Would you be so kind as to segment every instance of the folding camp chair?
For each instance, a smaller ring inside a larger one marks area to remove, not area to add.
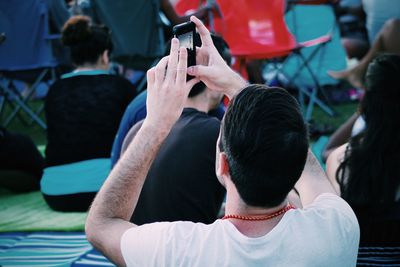
[[[286,23],[298,42],[303,42],[317,38],[329,31],[330,40],[315,46],[305,47],[298,51],[299,55],[292,57],[288,57],[283,64],[282,71],[289,79],[288,83],[293,83],[299,87],[304,87],[304,90],[299,90],[299,99],[303,104],[304,100],[302,92],[308,87],[310,87],[310,81],[314,81],[312,85],[319,87],[318,92],[322,94],[326,102],[330,104],[329,98],[327,97],[323,85],[333,85],[339,82],[331,78],[327,73],[330,69],[340,70],[346,67],[346,53],[341,43],[340,34],[338,24],[333,7],[335,0],[289,0],[288,5],[287,12],[285,16]],[[314,104],[312,101],[307,107],[306,116],[307,118],[311,117]],[[330,114],[329,106],[322,103],[318,105],[326,112]],[[306,60],[308,67],[313,71],[309,71],[304,63]]]
[[[237,0],[233,1],[225,0],[216,0],[219,6],[223,16],[222,20],[215,19],[215,30],[221,34],[230,46],[231,53],[238,59],[240,72],[244,71],[244,67],[247,60],[258,59],[267,59],[279,62],[275,59],[291,56],[296,56],[301,60],[304,66],[302,68],[306,69],[311,75],[312,87],[298,86],[300,96],[304,95],[309,98],[308,105],[305,107],[305,101],[301,101],[303,108],[306,112],[305,116],[307,120],[311,119],[312,107],[316,104],[330,115],[335,115],[334,111],[323,101],[319,98],[318,93],[322,90],[318,80],[308,62],[309,58],[305,57],[301,52],[304,48],[320,46],[330,42],[332,38],[330,30],[325,35],[302,42],[298,42],[288,29],[284,19],[285,11],[285,0],[270,0],[266,1],[252,0]],[[178,13],[184,13],[183,4],[177,3]],[[277,73],[282,73],[282,64],[276,63]],[[288,77],[290,82],[294,83],[297,75]]]
[[[48,14],[48,6],[46,0],[26,0],[22,1],[0,1],[0,32],[4,32],[6,40],[0,45],[0,73],[1,77],[0,92],[0,114],[8,103],[13,110],[2,123],[5,127],[17,116],[23,119],[20,113],[21,110],[28,114],[32,121],[38,124],[41,128],[46,129],[46,123],[38,116],[43,108],[35,110],[29,105],[29,101],[34,94],[39,84],[43,82],[53,82],[56,78],[55,68],[57,63],[52,54],[51,40],[59,38],[59,35],[49,35]],[[17,79],[26,83],[30,86],[25,90],[24,95],[18,90],[15,82]]]
[[[128,68],[145,71],[150,67],[154,60],[162,56],[164,52],[164,42],[163,27],[161,19],[159,15],[160,9],[160,0],[137,0],[133,1],[119,0],[110,1],[108,0],[91,1],[93,12],[99,23],[105,24],[111,30],[112,38],[114,46],[112,54],[112,59]]]

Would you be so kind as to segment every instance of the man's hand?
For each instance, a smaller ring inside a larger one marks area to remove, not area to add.
[[[188,68],[188,74],[196,77],[206,84],[206,86],[212,90],[224,93],[226,95],[231,99],[246,86],[246,82],[236,73],[229,67],[220,55],[214,45],[210,34],[208,30],[198,18],[192,16],[191,21],[195,23],[201,38],[202,46],[196,50],[196,61],[197,65]]]
[[[185,102],[191,89],[200,80],[196,78],[186,82],[187,70],[187,52],[185,48],[179,48],[179,40],[173,37],[171,44],[171,48],[170,55],[161,59],[159,63],[147,72],[148,89],[147,104],[147,116],[145,120],[147,124],[158,127],[161,130],[165,130],[169,131],[180,116],[183,110]]]

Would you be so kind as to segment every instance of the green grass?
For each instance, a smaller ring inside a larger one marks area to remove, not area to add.
[[[333,106],[334,110],[338,113],[336,116],[332,117],[328,115],[318,107],[315,108],[313,114],[313,120],[317,123],[319,123],[331,125],[336,129],[342,124],[357,110],[358,105],[359,104],[354,102],[352,103],[347,103]]]
[[[47,143],[46,134],[45,130],[35,123],[31,123],[31,120],[27,114],[21,110],[18,116],[13,119],[10,124],[6,127],[9,131],[21,133],[30,136],[36,145],[43,148]],[[5,105],[3,112],[1,113],[0,124],[3,126],[4,121],[8,116],[12,110],[9,105]],[[35,110],[43,105],[43,101],[36,100],[34,101],[30,101],[29,104],[30,107]],[[40,113],[40,117],[44,120],[44,112]]]
[[[356,103],[347,103],[345,104],[335,105],[334,108],[338,115],[334,117],[332,117],[323,112],[319,107],[315,107],[313,114],[313,118],[314,122],[323,124],[332,125],[335,129],[339,127],[349,117],[356,111],[358,104]],[[47,142],[46,137],[46,132],[35,123],[29,125],[22,121],[31,121],[25,113],[21,112],[23,120],[17,117],[7,127],[8,130],[11,131],[25,134],[30,136],[33,140],[40,150],[43,150]],[[35,100],[37,101],[32,101],[28,104],[35,109],[42,105],[44,101],[39,101]],[[10,112],[10,108],[7,105],[0,119],[0,126],[6,116]],[[44,115],[42,111],[41,116],[44,120]]]

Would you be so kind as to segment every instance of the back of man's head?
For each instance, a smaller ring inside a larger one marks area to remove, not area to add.
[[[226,153],[229,167],[230,176],[242,199],[247,205],[259,207],[273,207],[278,205],[282,202],[298,180],[304,168],[308,149],[308,131],[297,101],[286,90],[278,88],[269,88],[263,85],[251,85],[241,91],[234,99],[227,110],[221,130],[220,149]]]

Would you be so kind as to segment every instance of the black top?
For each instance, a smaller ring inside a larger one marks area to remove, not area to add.
[[[162,145],[150,169],[140,195],[138,203],[131,220],[137,224],[141,224],[159,221],[168,221],[187,220],[197,222],[212,223],[216,218],[224,197],[225,191],[217,179],[215,172],[215,165],[216,143],[219,132],[220,123],[217,119],[197,110],[186,108],[181,116]]]
[[[47,166],[61,165],[96,158],[109,158],[114,138],[119,126],[120,120],[127,106],[137,93],[129,81],[119,76],[102,74],[103,75],[80,75],[59,80],[52,85],[46,98],[45,107],[45,111],[47,122],[47,138],[48,142],[46,150],[46,162]]]

